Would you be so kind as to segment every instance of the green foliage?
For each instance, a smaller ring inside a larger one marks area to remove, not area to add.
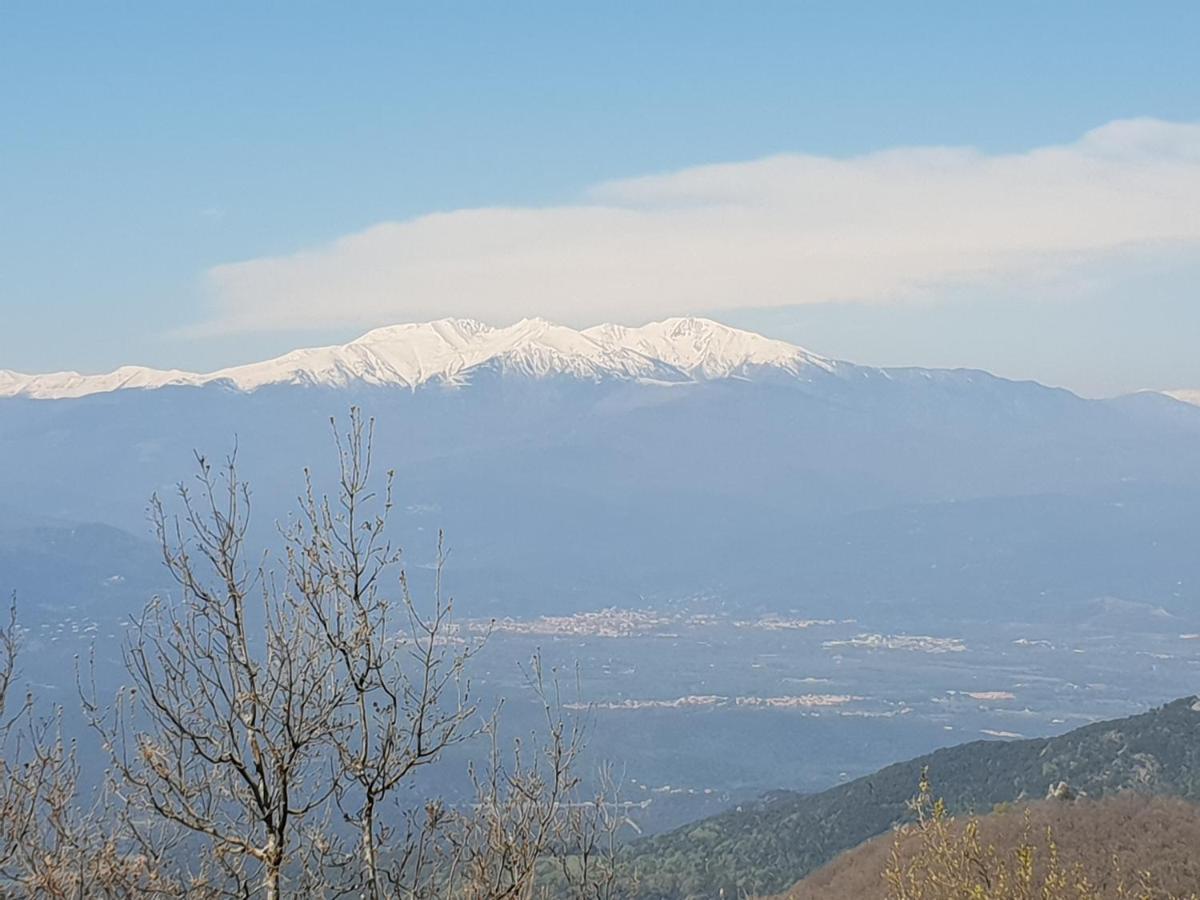
[[[1092,798],[1127,789],[1200,800],[1200,713],[1192,708],[1195,698],[1187,698],[1138,716],[1086,726],[1059,737],[1006,742],[980,741],[940,750],[814,795],[775,793],[762,800],[629,846],[625,862],[636,871],[641,897],[659,900],[717,897],[723,888],[726,897],[780,892],[842,852],[911,819],[909,799],[925,768],[933,774],[950,813],[988,812],[1000,803],[1044,798],[1050,786],[1062,781]]]

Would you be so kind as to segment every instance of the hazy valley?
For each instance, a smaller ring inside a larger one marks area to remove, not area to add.
[[[1058,733],[1089,721],[1132,713],[1191,691],[1200,661],[1200,616],[1194,604],[1200,561],[1190,545],[1200,523],[1200,409],[1156,394],[1093,402],[1062,391],[971,372],[869,369],[825,361],[802,350],[698,319],[652,329],[661,344],[634,368],[580,333],[535,323],[470,365],[455,364],[419,383],[383,383],[378,369],[330,375],[328,369],[263,367],[278,383],[240,385],[227,379],[157,387],[102,384],[85,396],[38,397],[38,382],[0,403],[0,474],[5,500],[0,570],[20,599],[30,677],[68,705],[74,687],[55,677],[96,646],[102,671],[119,680],[119,645],[130,617],[152,594],[172,592],[144,522],[147,499],[187,478],[193,450],[215,457],[233,450],[253,489],[252,536],[263,545],[294,512],[303,468],[328,477],[330,421],[356,403],[376,419],[376,459],[397,471],[398,536],[417,592],[425,588],[438,529],[448,534],[447,579],[463,639],[491,633],[474,678],[484,695],[521,710],[520,664],[539,649],[561,671],[579,671],[578,708],[590,710],[591,753],[618,765],[641,828],[652,832],[776,788],[814,790],[867,773],[899,757],[985,736],[1003,738]],[[376,354],[405,358],[433,352],[410,335],[387,329],[369,340]]]

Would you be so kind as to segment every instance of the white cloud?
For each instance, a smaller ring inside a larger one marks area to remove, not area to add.
[[[218,266],[209,272],[215,316],[198,331],[225,332],[377,324],[462,314],[500,323],[525,315],[539,315],[577,325],[608,319],[633,322],[674,314],[848,300],[888,302],[962,283],[1066,266],[1134,247],[1171,243],[1200,246],[1200,126],[1140,119],[1112,122],[1069,144],[1008,155],[987,155],[968,148],[903,148],[843,159],[794,154],[599,184],[573,204],[549,208],[471,208],[382,224],[301,253]]]

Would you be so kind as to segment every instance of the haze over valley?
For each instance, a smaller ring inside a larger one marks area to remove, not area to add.
[[[439,528],[451,547],[446,576],[464,637],[491,633],[477,685],[519,709],[519,662],[537,651],[582,677],[578,708],[591,710],[594,752],[623,768],[631,801],[645,804],[639,827],[650,832],[777,787],[814,789],[871,771],[895,758],[978,737],[1008,738],[1062,732],[1083,722],[1128,714],[1187,692],[1197,676],[1200,618],[1193,603],[1200,567],[1190,539],[1200,525],[1200,409],[1164,395],[1142,394],[1101,401],[981,372],[861,367],[699,318],[628,329],[607,325],[581,332],[536,321],[497,330],[460,320],[382,329],[346,346],[309,351],[211,376],[143,372],[138,376],[12,376],[0,405],[3,569],[20,597],[31,674],[48,685],[94,644],[117,679],[117,644],[148,595],[171,592],[144,516],[148,497],[188,478],[194,450],[211,458],[234,452],[253,489],[252,535],[262,544],[294,514],[303,469],[328,479],[330,423],[355,404],[376,418],[375,454],[395,468],[401,542],[414,584],[424,589]],[[670,737],[682,729],[695,737],[685,753]]]
[[[13,1],[0,13],[0,449],[0,900],[1122,900],[1200,900],[1200,302],[1200,4],[729,3],[577,4],[43,4]]]

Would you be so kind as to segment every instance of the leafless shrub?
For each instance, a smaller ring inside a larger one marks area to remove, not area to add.
[[[307,625],[307,611],[276,585],[264,562],[245,560],[250,493],[230,459],[218,475],[208,461],[198,456],[197,495],[180,485],[181,517],[168,516],[159,497],[152,501],[151,512],[166,566],[179,586],[178,598],[155,598],[133,624],[124,649],[124,662],[133,684],[107,709],[85,691],[85,708],[111,757],[126,804],[194,836],[206,844],[227,889],[243,896],[260,884],[268,900],[279,898],[302,822],[331,796],[335,784],[322,769],[325,753],[344,726],[340,715],[347,696],[331,655]]]
[[[0,896],[32,896],[49,898],[94,897],[179,896],[182,887],[165,872],[161,856],[149,839],[140,847],[122,837],[134,833],[121,827],[122,808],[104,787],[93,793],[90,802],[81,788],[75,744],[64,737],[61,708],[39,716],[32,694],[27,694],[15,714],[7,703],[16,673],[18,642],[14,600],[5,629],[0,629],[0,778]]]
[[[382,494],[374,493],[371,482],[373,424],[352,409],[348,434],[333,433],[340,463],[336,498],[318,497],[307,474],[300,522],[286,534],[289,580],[309,617],[322,651],[334,660],[345,727],[332,734],[339,772],[333,794],[345,820],[357,830],[358,876],[343,887],[371,900],[384,896],[384,868],[391,868],[393,884],[419,885],[427,876],[425,823],[409,815],[401,828],[381,821],[380,812],[398,786],[422,767],[437,761],[448,747],[464,742],[479,732],[472,724],[477,712],[464,669],[481,644],[453,642],[452,603],[443,596],[444,544],[439,534],[432,602],[424,611],[413,599],[399,553],[387,539],[394,473],[386,472]]]
[[[580,719],[566,715],[561,682],[553,671],[548,678],[539,655],[534,657],[527,674],[529,686],[542,705],[542,728],[532,733],[528,740],[514,739],[506,752],[495,720],[489,725],[490,753],[485,767],[470,770],[476,794],[473,809],[452,814],[439,844],[449,877],[444,887],[446,894],[476,900],[526,900],[537,896],[606,900],[623,895],[617,867],[617,835],[623,821],[616,811],[610,771],[602,770],[596,794],[581,796],[578,771],[585,735]]]
[[[916,821],[847,852],[803,880],[787,894],[788,900],[837,900],[878,896],[887,900],[1027,900],[1182,900],[1195,897],[1200,870],[1193,848],[1200,839],[1200,809],[1179,800],[1126,793],[1098,800],[1050,800],[1009,806],[984,816],[952,817],[935,797],[926,778],[912,804]]]
[[[340,476],[333,498],[319,495],[307,473],[298,518],[282,531],[282,555],[251,558],[247,546],[250,494],[232,458],[217,470],[199,455],[195,487],[179,487],[177,516],[156,496],[150,512],[177,593],[153,599],[131,624],[122,655],[131,682],[110,704],[100,700],[92,670],[79,683],[85,714],[111,759],[111,783],[99,802],[99,813],[77,814],[78,785],[72,757],[45,732],[34,736],[46,770],[53,773],[54,803],[24,819],[78,823],[54,830],[57,837],[81,835],[93,860],[126,873],[113,885],[139,884],[129,895],[280,897],[528,898],[547,891],[594,900],[616,898],[616,833],[621,823],[603,791],[581,800],[578,769],[584,733],[535,659],[529,681],[544,708],[544,731],[502,749],[496,715],[480,715],[465,670],[482,643],[459,639],[441,584],[446,555],[440,537],[432,596],[426,604],[416,601],[387,531],[392,504],[392,472],[377,492],[372,477],[372,423],[352,409],[347,435],[335,434]],[[476,793],[474,804],[451,807],[436,798],[410,809],[398,804],[397,789],[456,745],[482,736],[488,740],[487,762],[464,773]],[[94,873],[73,883],[85,894],[103,883]],[[113,829],[108,850],[93,841],[105,826]],[[4,685],[12,678],[8,654],[0,662]]]

